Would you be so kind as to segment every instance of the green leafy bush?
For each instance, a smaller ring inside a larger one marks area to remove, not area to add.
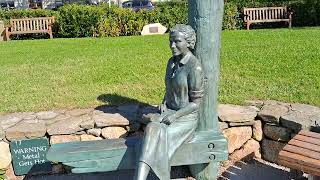
[[[240,29],[242,25],[243,22],[241,18],[240,19],[240,14],[238,10],[238,8],[236,4],[232,2],[225,4],[224,12],[223,25],[223,29],[233,30],[236,29]]]
[[[66,5],[62,7],[58,10],[59,15],[57,21],[59,29],[59,33],[58,31],[59,36],[64,37],[91,37],[95,35],[100,23],[103,19],[104,13],[105,15],[105,10],[104,6],[92,6],[72,4],[70,5]]]

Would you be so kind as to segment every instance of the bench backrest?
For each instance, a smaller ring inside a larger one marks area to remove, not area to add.
[[[47,32],[49,28],[55,21],[54,17],[40,17],[36,18],[31,18],[15,19],[11,19],[10,22],[11,28],[11,32],[23,32],[30,33],[43,32]]]
[[[288,16],[287,7],[264,7],[260,8],[244,8],[244,16],[245,14],[244,20],[245,22],[250,21],[262,21],[275,20],[288,19]]]

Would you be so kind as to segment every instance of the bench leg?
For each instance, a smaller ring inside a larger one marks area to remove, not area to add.
[[[8,27],[6,27],[5,30],[6,37],[6,41],[10,41],[10,36]]]
[[[288,23],[289,24],[289,28],[292,28],[292,20],[290,19]]]
[[[246,26],[247,24],[247,30],[250,30],[250,27],[251,23],[247,22]]]
[[[50,24],[48,28],[48,33],[50,37],[50,39],[53,39],[52,30],[52,28]]]

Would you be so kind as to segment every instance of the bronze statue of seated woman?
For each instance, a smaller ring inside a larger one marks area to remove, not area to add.
[[[148,124],[145,130],[145,134],[141,154],[139,160],[139,165],[137,170],[135,180],[145,180],[147,177],[150,169],[162,180],[170,180],[170,162],[177,149],[185,142],[192,137],[197,127],[199,119],[198,114],[199,107],[204,91],[204,77],[201,62],[192,54],[196,41],[196,34],[190,25],[176,25],[170,32],[170,49],[171,47],[173,57],[169,59],[167,66],[165,78],[166,91],[162,105],[160,107],[161,113],[158,119]]]

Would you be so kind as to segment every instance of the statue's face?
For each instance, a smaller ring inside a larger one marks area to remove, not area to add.
[[[170,34],[170,47],[172,51],[173,56],[186,55],[189,50],[188,42],[186,41],[183,33],[176,31],[174,31],[174,32]]]

